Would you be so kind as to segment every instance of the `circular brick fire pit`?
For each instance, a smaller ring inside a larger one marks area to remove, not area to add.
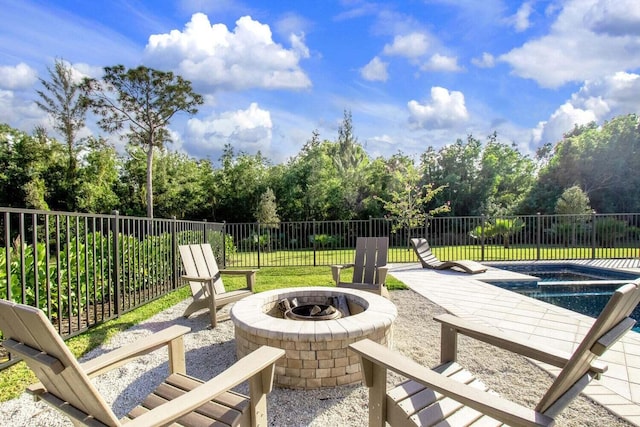
[[[365,338],[387,345],[391,345],[392,324],[398,314],[395,305],[386,298],[367,292],[343,288],[311,287],[272,290],[252,295],[235,303],[231,310],[231,317],[234,324],[237,356],[242,357],[262,345],[277,347],[286,350],[285,357],[277,362],[274,383],[280,387],[309,389],[331,387],[359,382],[361,377],[359,356],[348,350],[348,345]],[[331,297],[346,301],[350,315],[332,320],[294,320],[284,318],[278,304],[284,299],[295,300],[301,304],[324,304]]]

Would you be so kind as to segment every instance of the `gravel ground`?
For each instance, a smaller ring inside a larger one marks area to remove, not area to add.
[[[214,330],[208,329],[208,315],[197,315],[185,320],[180,316],[186,306],[185,301],[118,335],[109,342],[86,355],[84,359],[90,359],[106,351],[134,341],[139,338],[174,324],[188,325],[193,330],[185,338],[188,374],[206,380],[219,373],[235,361],[235,349],[232,321],[223,321]],[[360,385],[306,391],[275,389],[268,395],[268,416],[271,426],[363,426],[367,424],[367,389]],[[459,344],[459,361],[488,385],[503,396],[532,408],[552,382],[551,376],[522,357],[461,337]],[[399,315],[394,327],[393,337],[395,349],[428,366],[437,365],[439,357],[439,326],[431,317],[444,312],[441,308],[410,290],[391,292],[391,298],[398,307]],[[93,380],[118,417],[125,414],[162,380],[167,371],[166,351],[159,350]],[[34,402],[31,396],[24,394],[18,398],[0,405],[0,426],[73,426],[70,422],[41,402]],[[557,419],[557,426],[626,426],[630,425],[581,395]],[[389,382],[394,384],[400,381],[399,377],[389,374]],[[247,385],[239,387],[239,391],[247,393]]]

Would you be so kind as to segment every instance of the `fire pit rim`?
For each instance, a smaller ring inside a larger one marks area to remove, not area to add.
[[[235,303],[230,314],[235,327],[243,329],[255,335],[269,339],[293,339],[302,338],[315,341],[327,341],[365,336],[375,329],[382,327],[390,327],[397,316],[397,310],[395,304],[383,297],[369,292],[346,288],[314,287],[298,287],[277,289],[253,294]],[[273,317],[264,311],[264,307],[270,304],[275,304],[284,297],[292,297],[335,296],[342,294],[364,308],[363,312],[350,316],[332,320],[314,321],[297,321]]]

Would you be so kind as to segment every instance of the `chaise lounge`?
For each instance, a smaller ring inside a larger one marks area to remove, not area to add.
[[[481,273],[487,271],[487,267],[477,262],[469,260],[445,261],[440,261],[433,253],[426,238],[411,238],[411,244],[423,267],[438,270],[452,269],[471,274]]]

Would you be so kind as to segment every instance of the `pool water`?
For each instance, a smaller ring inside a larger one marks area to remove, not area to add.
[[[615,290],[623,284],[636,279],[638,275],[632,273],[606,269],[566,264],[551,264],[515,265],[496,265],[496,267],[538,277],[540,281],[504,282],[488,282],[496,286],[514,291],[527,296],[595,318],[599,315]],[[633,329],[635,332],[640,332],[640,304],[634,310],[630,316],[639,322]]]

